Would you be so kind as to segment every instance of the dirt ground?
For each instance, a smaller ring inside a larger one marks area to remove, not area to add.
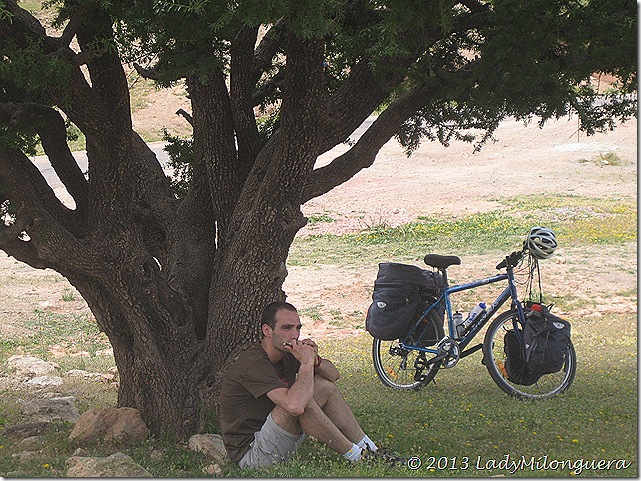
[[[374,165],[322,197],[312,200],[302,207],[306,215],[326,215],[335,220],[306,227],[299,234],[353,232],[372,225],[396,226],[413,220],[418,216],[438,213],[464,215],[496,209],[499,205],[496,199],[522,194],[559,193],[598,198],[637,197],[637,165],[636,160],[637,122],[626,123],[612,132],[589,137],[578,134],[575,119],[563,119],[545,124],[544,129],[514,121],[505,121],[495,134],[496,142],[488,144],[476,154],[470,144],[456,143],[447,148],[438,144],[426,143],[408,159],[394,139],[388,142],[380,152]],[[370,302],[371,288],[377,272],[377,264],[363,270],[349,266],[318,266],[290,268],[285,287],[291,301],[306,310],[303,319],[305,331],[316,338],[339,337],[362,332],[366,310]],[[578,261],[580,254],[559,250],[557,256],[543,265],[544,282],[558,285],[561,293],[574,294],[580,292],[587,298],[599,297],[598,307],[602,315],[608,312],[628,312],[636,317],[636,300],[616,297],[615,291],[636,288],[636,246],[630,246],[621,252],[605,249],[600,253],[592,253],[590,263]],[[464,279],[493,274],[494,260],[481,257],[466,257],[456,273]],[[586,162],[609,152],[615,153],[628,165],[614,166]],[[319,161],[328,162],[329,155]],[[626,265],[629,273],[621,272]],[[417,253],[419,260],[425,254]]]
[[[414,220],[417,216],[438,213],[465,215],[498,208],[497,198],[532,193],[560,193],[591,197],[637,197],[637,121],[619,126],[615,131],[590,137],[577,133],[577,119],[562,119],[547,123],[544,129],[514,121],[505,121],[495,134],[496,142],[487,144],[480,152],[474,153],[471,145],[457,142],[446,148],[434,143],[426,143],[410,157],[406,157],[396,141],[392,140],[383,147],[374,165],[324,196],[310,201],[303,206],[304,215],[329,215],[335,222],[321,222],[304,228],[299,234],[353,232],[372,225],[394,226]],[[349,266],[316,265],[309,267],[291,267],[284,287],[291,301],[301,309],[305,334],[317,337],[344,337],[362,331],[377,266],[360,269]],[[80,295],[62,297],[71,290],[66,280],[53,271],[35,270],[0,252],[0,336],[7,338],[22,332],[25,319],[33,316],[34,309],[47,309],[59,312],[89,312]],[[629,246],[614,252],[610,249],[590,260],[603,271],[598,277],[587,267],[574,267],[573,282],[568,282],[566,261],[575,254],[560,254],[546,266],[550,282],[565,283],[567,292],[581,291],[587,296],[599,296],[602,311],[620,310],[636,314],[636,300],[614,298],[612,292],[636,288],[636,246]],[[141,128],[151,121],[178,130],[182,120],[173,114],[186,100],[175,92],[156,101],[150,98],[148,108],[137,113],[135,124]],[[614,153],[628,165],[614,166],[585,162],[606,153]],[[466,258],[458,272],[462,277],[481,274],[475,265],[481,258]],[[325,163],[348,148],[341,145],[319,159],[319,164]],[[619,272],[624,265],[628,269],[625,276]]]

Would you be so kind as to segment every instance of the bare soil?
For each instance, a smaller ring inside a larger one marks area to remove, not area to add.
[[[474,153],[472,145],[458,142],[447,148],[429,141],[408,158],[395,140],[388,142],[380,152],[374,165],[324,196],[310,201],[303,206],[304,215],[329,216],[334,222],[319,222],[302,229],[299,235],[354,232],[373,225],[395,226],[415,220],[417,216],[438,213],[464,215],[497,209],[499,198],[532,193],[561,193],[598,198],[637,197],[637,121],[619,126],[615,131],[590,137],[578,134],[576,119],[563,119],[546,124],[543,128],[512,121],[505,121],[495,134],[496,142],[487,144],[480,152]],[[361,268],[350,266],[315,265],[308,267],[291,267],[284,287],[291,301],[301,309],[305,334],[317,337],[343,337],[362,332],[377,265]],[[636,246],[606,247],[584,259],[583,253],[560,249],[559,254],[545,264],[545,280],[558,286],[560,291],[597,300],[599,312],[627,312],[636,316],[636,295],[619,297],[616,292],[636,289]],[[0,337],[5,338],[26,333],[25,320],[33,317],[34,309],[81,313],[90,311],[84,302],[63,277],[52,271],[35,270],[0,252]],[[185,99],[178,91],[149,96],[147,107],[136,113],[134,123],[143,130],[155,125],[178,132],[184,130],[184,120],[174,114],[180,108],[186,108]],[[464,259],[456,274],[463,278],[490,273],[495,260],[477,256]],[[615,166],[585,162],[605,153],[614,153],[628,165]],[[340,146],[318,160],[320,165],[348,148]]]

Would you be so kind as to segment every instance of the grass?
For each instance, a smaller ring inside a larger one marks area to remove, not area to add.
[[[593,163],[600,166],[624,166],[630,164],[630,161],[625,160],[620,157],[617,153],[613,152],[604,152],[606,153],[601,153],[597,156],[591,159],[579,159],[578,162],[581,163]]]
[[[402,262],[432,250],[471,255],[484,263],[496,261],[497,253],[514,250],[531,224],[553,225],[564,248],[559,268],[569,276],[597,278],[614,285],[597,293],[558,286],[551,298],[570,321],[579,365],[576,380],[565,396],[538,402],[517,401],[507,396],[494,384],[482,363],[480,351],[462,360],[455,369],[440,371],[434,383],[417,392],[400,392],[385,388],[376,377],[371,360],[371,339],[368,334],[321,342],[321,355],[333,360],[341,371],[340,389],[368,434],[381,445],[413,460],[411,466],[388,467],[371,461],[352,466],[325,447],[308,439],[291,462],[264,469],[243,471],[232,465],[223,466],[224,477],[480,477],[495,476],[538,477],[637,477],[638,404],[636,311],[598,308],[623,299],[634,305],[637,288],[616,288],[616,273],[637,274],[629,262],[636,238],[636,206],[632,199],[602,200],[571,196],[521,196],[502,200],[504,210],[457,218],[431,217],[394,229],[381,226],[348,236],[313,236],[296,239],[289,262],[303,265],[318,263],[363,266],[385,259]],[[76,313],[64,314],[38,308],[24,321],[25,335],[0,340],[0,365],[18,351],[58,362],[63,374],[72,368],[104,373],[113,364],[113,356],[99,354],[110,346],[105,336],[99,331],[90,315]],[[38,448],[42,452],[30,461],[19,462],[13,455],[22,450],[3,434],[3,428],[22,421],[21,400],[30,396],[28,388],[0,385],[0,467],[0,475],[22,477],[65,477],[66,461],[76,448],[67,441],[72,425],[60,423],[57,430],[46,435]],[[171,438],[152,438],[122,450],[156,477],[204,477],[207,460]],[[75,396],[80,412],[96,407],[116,405],[115,386],[68,378],[58,390]],[[310,305],[300,311],[308,317],[337,324],[364,317],[363,311],[344,312],[332,306]],[[115,451],[100,445],[85,448],[90,456],[107,456]],[[73,300],[75,292],[60,285],[62,299]],[[65,355],[54,358],[55,347]],[[600,262],[594,262],[594,252],[600,253]],[[328,214],[317,221],[330,222]]]
[[[566,246],[589,244],[613,244],[636,241],[637,231],[636,221],[637,213],[636,200],[628,198],[614,199],[598,199],[575,196],[555,195],[532,195],[499,199],[504,205],[504,209],[461,217],[441,216],[421,217],[415,222],[392,228],[385,226],[368,228],[358,233],[340,236],[328,234],[308,236],[297,240],[290,251],[288,264],[298,266],[317,264],[359,265],[370,264],[389,258],[405,261],[422,257],[425,253],[462,254],[485,254],[489,252],[509,252],[518,248],[524,236],[532,226],[542,224],[555,230],[560,243]]]

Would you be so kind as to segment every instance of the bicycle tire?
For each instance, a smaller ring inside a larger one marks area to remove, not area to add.
[[[383,384],[392,388],[404,390],[416,390],[424,386],[433,380],[439,369],[442,361],[433,364],[423,371],[421,380],[415,380],[416,370],[415,363],[421,356],[425,357],[425,353],[416,350],[399,347],[399,340],[387,341],[378,338],[374,338],[372,346],[372,354],[375,371]],[[428,313],[428,319],[436,333],[438,340],[442,339],[444,335],[443,324],[435,312]]]
[[[571,385],[574,379],[577,367],[575,349],[570,340],[563,368],[558,372],[544,375],[535,383],[529,386],[521,385],[510,381],[504,368],[506,356],[504,346],[504,338],[507,331],[513,329],[513,322],[518,316],[518,311],[513,309],[498,316],[491,324],[486,333],[483,346],[484,362],[491,377],[500,388],[509,395],[519,399],[546,399],[564,393]],[[525,309],[526,313],[530,309]]]

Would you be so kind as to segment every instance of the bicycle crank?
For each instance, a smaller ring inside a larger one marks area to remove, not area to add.
[[[441,340],[437,345],[439,352],[437,357],[444,359],[442,366],[444,368],[452,368],[459,362],[461,353],[460,347],[457,341],[451,338],[447,337]]]

